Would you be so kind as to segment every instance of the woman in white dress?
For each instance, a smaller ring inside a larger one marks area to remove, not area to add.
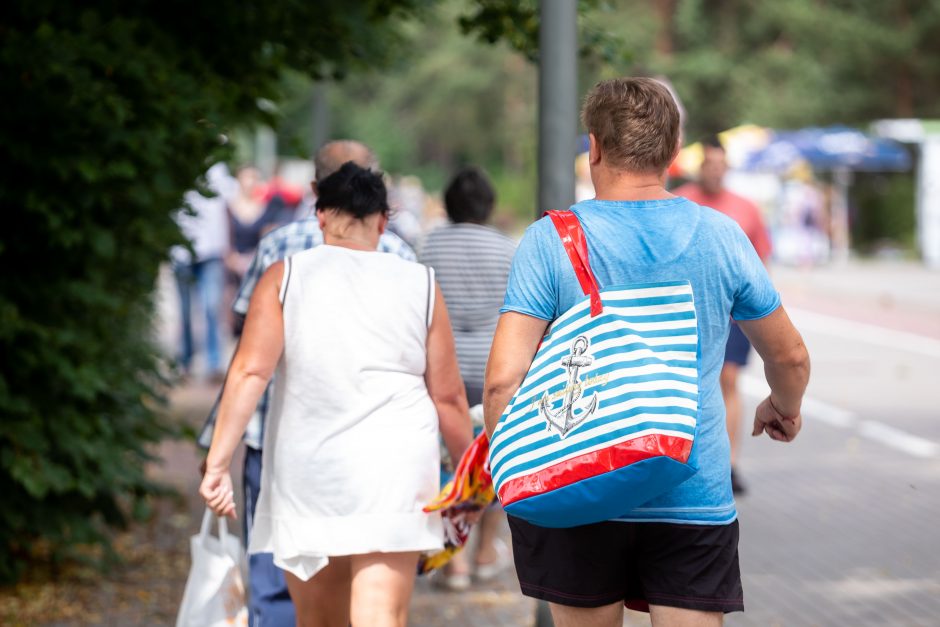
[[[422,507],[438,493],[439,434],[456,460],[472,440],[467,400],[459,372],[447,310],[431,269],[375,250],[389,218],[386,192],[380,176],[350,162],[318,185],[317,213],[325,244],[276,263],[263,275],[252,298],[241,340],[228,374],[200,494],[217,514],[235,516],[235,506],[229,467],[235,450],[258,400],[276,368],[275,398],[265,437],[261,490],[248,551],[273,553],[275,564],[284,569],[300,626],[405,625],[419,553],[443,546],[440,515],[422,513]]]

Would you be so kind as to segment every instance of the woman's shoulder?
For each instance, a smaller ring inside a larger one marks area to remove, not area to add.
[[[417,261],[405,259],[393,253],[385,252],[377,252],[374,254],[370,254],[369,259],[373,267],[383,270],[390,275],[403,278],[426,277],[430,268],[426,265]]]

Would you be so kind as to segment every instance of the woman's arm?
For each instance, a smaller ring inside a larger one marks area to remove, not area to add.
[[[455,345],[447,308],[439,287],[435,282],[435,299],[432,320],[427,337],[427,366],[425,378],[429,394],[437,410],[441,434],[455,465],[472,441],[472,430],[465,388],[460,373],[456,355]]]
[[[283,316],[278,294],[283,274],[283,262],[276,262],[264,273],[252,295],[242,336],[227,375],[219,408],[217,421],[206,462],[206,473],[199,491],[209,507],[219,515],[235,516],[235,507],[229,471],[233,454],[262,395],[275,370],[283,349]]]
[[[515,312],[508,312],[500,315],[486,369],[483,395],[484,399],[484,414],[487,436],[491,437],[500,417],[524,379],[548,325],[548,321]]]

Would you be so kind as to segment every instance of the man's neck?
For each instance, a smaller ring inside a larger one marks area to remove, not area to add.
[[[594,173],[595,196],[596,200],[635,201],[660,200],[675,197],[665,189],[665,174],[624,172],[625,171],[614,171],[604,168]]]

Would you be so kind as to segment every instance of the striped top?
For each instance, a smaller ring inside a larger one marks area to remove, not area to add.
[[[468,386],[482,388],[483,376],[504,295],[515,247],[515,242],[492,227],[468,223],[446,225],[430,233],[419,249],[419,261],[433,268],[447,305],[454,333],[458,359],[463,380]]]

